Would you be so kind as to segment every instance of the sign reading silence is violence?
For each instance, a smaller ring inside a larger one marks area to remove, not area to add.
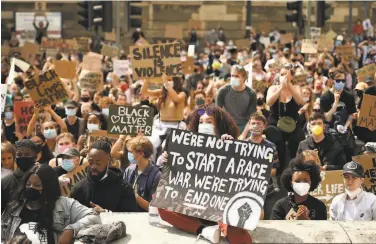
[[[156,192],[156,196],[151,203],[152,206],[215,222],[221,221],[232,226],[250,230],[255,229],[261,214],[271,173],[274,151],[273,147],[262,146],[245,141],[225,140],[212,136],[174,129],[171,133],[167,143],[168,161],[164,166],[161,178]]]
[[[145,46],[130,46],[130,53],[132,57],[131,61],[134,79],[149,78],[161,78],[164,72],[169,77],[181,75],[182,67],[180,56],[180,52],[181,48],[180,43],[175,43],[159,44],[155,45]]]
[[[27,129],[28,125],[31,120],[34,113],[34,102],[30,101],[15,101],[14,104],[15,121],[16,127],[16,133],[20,133],[24,137],[25,137],[27,133]]]
[[[67,92],[55,71],[56,70],[49,70],[42,74],[37,75],[30,79],[25,82],[25,86],[27,89],[33,101],[37,104],[43,107],[44,106],[58,103],[58,102],[68,98],[68,94]]]

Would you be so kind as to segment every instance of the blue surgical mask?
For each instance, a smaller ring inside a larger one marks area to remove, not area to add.
[[[5,112],[5,117],[8,121],[9,120],[13,119],[13,112]]]
[[[75,168],[75,166],[73,160],[74,159],[64,159],[62,160],[62,164],[61,166],[65,171],[70,172]]]
[[[71,116],[75,116],[77,111],[75,110],[77,109],[70,109],[66,108],[65,111],[65,112],[68,117]]]
[[[128,159],[131,164],[136,164],[137,162],[134,157],[134,155],[130,152],[128,152]]]
[[[109,108],[102,108],[102,114],[107,117],[108,117],[109,113]]]
[[[112,83],[113,79],[111,77],[107,77],[106,80],[107,83]]]
[[[89,131],[90,132],[97,130],[99,130],[99,125],[97,124],[89,124],[88,122],[87,127],[87,128]]]
[[[307,77],[306,79],[307,83],[311,84],[313,81],[313,77]]]
[[[56,129],[47,129],[45,130],[44,131],[44,135],[46,139],[52,139],[56,137],[57,136],[57,132]]]
[[[335,90],[339,91],[344,89],[345,84],[342,82],[335,82],[334,85]]]
[[[240,86],[240,79],[235,77],[231,77],[231,86],[236,88],[236,87]]]

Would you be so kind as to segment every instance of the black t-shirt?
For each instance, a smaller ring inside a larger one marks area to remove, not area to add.
[[[83,119],[77,117],[77,118],[74,124],[72,125],[69,124],[67,118],[64,118],[64,120],[66,124],[69,134],[70,132],[74,137],[77,142],[79,137],[83,132],[81,129],[83,121]]]
[[[5,125],[4,120],[3,122],[3,126],[5,127],[3,127],[5,131],[5,136],[7,140],[13,144],[17,141],[18,141],[18,139],[16,135],[15,134],[15,122],[14,122],[9,126]]]
[[[348,115],[350,115],[356,112],[356,108],[354,95],[349,92],[350,91],[344,90],[343,90],[341,94],[339,99],[340,103],[342,102],[346,111]],[[330,91],[326,91],[321,97],[320,102],[320,106],[321,112],[326,113],[331,109],[335,99],[334,98],[334,94]],[[327,121],[330,122],[332,121]]]
[[[308,195],[308,197],[306,201],[299,203],[296,204],[299,205],[303,205],[307,207],[309,211],[309,218],[312,220],[327,220],[327,212],[326,205],[321,201],[315,198],[310,195]],[[291,197],[287,196],[277,201],[274,206],[272,211],[271,220],[285,220],[285,219],[287,215],[293,207],[293,203],[290,200],[290,198]]]

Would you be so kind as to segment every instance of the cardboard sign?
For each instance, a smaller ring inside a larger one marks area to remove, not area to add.
[[[93,142],[102,138],[106,138],[108,140],[112,143],[113,146],[115,142],[116,142],[119,137],[119,135],[117,134],[108,134],[106,130],[98,130],[91,132],[88,137],[86,142],[86,146],[89,147],[91,146]]]
[[[303,39],[302,42],[302,47],[301,52],[303,53],[312,54],[317,53],[317,46],[314,41],[315,40],[307,39]]]
[[[315,27],[310,27],[310,36],[311,40],[318,41],[320,39],[321,33],[321,28]]]
[[[361,127],[367,128],[371,131],[374,131],[376,128],[376,96],[369,95],[364,93],[363,97],[363,101],[362,102],[360,111],[358,116],[357,125]]]
[[[198,20],[189,19],[188,24],[188,29],[190,30],[194,29],[196,30],[200,30],[201,28],[201,22],[202,21]]]
[[[1,55],[6,56],[8,56],[10,51],[10,48],[8,44],[5,44],[1,46]]]
[[[107,130],[108,134],[115,134],[128,135],[135,136],[140,130],[146,136],[151,136],[154,116],[152,108],[148,107],[135,106],[135,107],[130,106],[110,105],[109,109],[109,113]]]
[[[364,167],[365,173],[365,178],[363,186],[366,191],[371,193],[376,194],[376,153],[372,154],[357,156],[353,157],[353,161],[360,163]]]
[[[55,57],[58,52],[58,51],[57,49],[49,48],[47,49],[46,50],[46,57],[50,57],[55,58]]]
[[[0,88],[1,94],[1,112],[3,113],[5,108],[6,100],[7,88],[7,84],[1,84]]]
[[[363,82],[368,78],[373,78],[375,73],[376,73],[376,64],[373,63],[363,67],[362,68],[355,71],[357,75],[358,79],[358,82]]]
[[[90,52],[83,57],[82,69],[87,70],[94,71],[98,72],[101,71],[102,65],[102,55],[96,53]]]
[[[87,172],[89,168],[89,164],[87,162],[77,167],[72,171],[67,173],[66,176],[66,177],[70,179],[70,183],[64,184],[60,186],[61,188],[61,192],[63,196],[70,197],[71,195],[71,190],[75,184],[76,184],[87,177]]]
[[[218,137],[173,129],[167,143],[168,161],[164,167],[156,193],[156,197],[152,200],[151,205],[171,211],[215,222],[221,221],[226,224],[248,230],[254,230],[259,220],[264,203],[273,162],[274,149],[265,145],[256,145],[250,142],[233,140],[223,141]]]
[[[98,72],[87,70],[82,70],[79,78],[81,90],[82,89],[93,91],[100,91],[103,87],[103,74],[102,72]]]
[[[335,33],[331,28],[325,35],[326,38],[333,40],[337,35],[336,31]]]
[[[181,48],[180,43],[175,43],[159,44],[147,46],[130,46],[130,54],[132,55],[131,66],[132,64],[133,75],[135,80],[143,78],[149,78],[153,77],[157,78],[161,78],[163,74],[170,77],[177,76],[181,74],[182,67],[180,57],[180,52]]]
[[[34,58],[35,54],[39,51],[39,46],[37,44],[28,42],[25,42],[23,47],[21,49],[21,55],[25,60],[29,60],[30,58]]]
[[[280,43],[282,44],[286,44],[291,43],[291,42],[294,38],[293,33],[288,33],[284,34],[281,34],[280,37]]]
[[[187,57],[185,62],[182,62],[182,73],[187,75],[188,74],[192,74],[194,71],[194,57]]]
[[[336,53],[340,55],[343,58],[349,59],[353,57],[354,55],[354,47],[353,47],[350,45],[341,45],[343,46],[338,46],[336,49]]]
[[[145,40],[147,39],[145,39],[142,37],[141,37],[136,41],[135,45],[138,46],[149,45],[149,43]]]
[[[163,37],[168,38],[179,39],[183,39],[183,30],[182,26],[176,25],[166,25],[165,28],[165,36]]]
[[[108,45],[102,45],[101,54],[105,56],[114,57],[118,56],[119,50],[117,47]]]
[[[119,77],[130,74],[132,74],[132,70],[129,66],[130,64],[129,60],[113,60],[113,65],[114,73]]]
[[[76,62],[64,60],[54,60],[54,66],[55,70],[59,77],[69,79],[74,79],[74,78],[76,75]]]
[[[343,171],[341,170],[335,170],[333,171],[323,171],[321,172],[321,176],[322,180],[318,187],[312,192],[311,191],[311,196],[313,196],[317,198],[326,204],[328,213],[328,217],[331,203],[334,197],[340,194],[345,192],[345,188],[342,175]]]
[[[260,25],[260,31],[267,33],[269,33],[271,30],[272,23],[267,21],[262,21]]]
[[[114,32],[106,32],[105,35],[105,40],[107,41],[111,41],[116,42],[116,33]]]
[[[24,138],[27,134],[27,129],[28,125],[30,122],[34,113],[34,103],[31,101],[15,101],[14,104],[14,112],[15,116],[16,132],[22,134]]]
[[[241,40],[237,40],[236,39],[235,44],[238,48],[247,48],[247,50],[250,46],[250,41],[247,39],[239,39]]]
[[[328,39],[327,37],[323,36],[322,35],[318,41],[318,49],[320,50],[324,50],[325,48],[329,51],[332,51],[334,47],[334,43],[332,39]]]
[[[46,111],[43,110],[42,109],[38,115],[37,122],[35,128],[35,133],[44,133],[41,130],[42,124],[47,121],[51,121],[52,119],[52,117],[50,113]]]
[[[77,43],[78,51],[81,52],[85,53],[89,51],[89,38],[86,37],[76,38]]]
[[[68,94],[67,92],[55,71],[56,70],[49,70],[44,73],[36,76],[29,80],[25,81],[25,87],[27,88],[30,95],[33,101],[37,104],[44,106],[54,104],[56,104],[61,101],[68,98]]]

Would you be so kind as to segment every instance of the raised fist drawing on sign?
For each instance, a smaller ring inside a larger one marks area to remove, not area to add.
[[[241,228],[244,228],[245,223],[249,218],[252,212],[253,212],[251,206],[246,202],[238,209],[239,219],[237,226]]]

